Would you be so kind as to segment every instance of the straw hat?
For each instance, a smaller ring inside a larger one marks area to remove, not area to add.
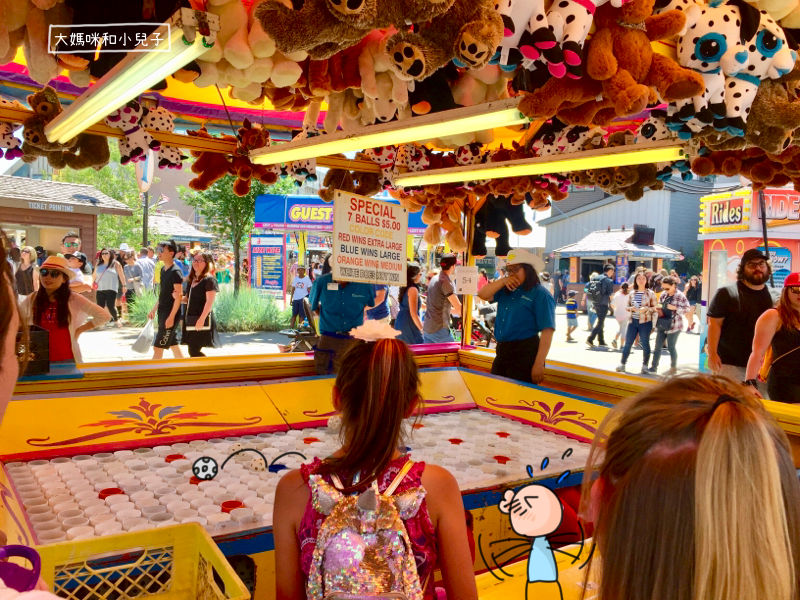
[[[68,279],[72,279],[73,273],[66,258],[58,256],[51,256],[46,258],[44,262],[40,266],[40,270],[48,269],[58,271],[66,275]]]
[[[195,245],[190,251],[190,254],[193,255],[199,252],[202,252],[203,250],[199,245]]]

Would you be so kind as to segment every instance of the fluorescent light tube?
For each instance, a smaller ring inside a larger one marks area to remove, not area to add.
[[[219,26],[219,16],[182,8],[148,37],[147,43],[156,44],[156,40],[161,39],[159,45],[167,44],[168,50],[148,52],[131,52],[104,76],[79,97],[45,127],[45,134],[51,142],[65,143],[165,78],[202,55],[214,44]],[[209,34],[205,36],[198,31],[201,20],[207,23]]]
[[[276,164],[362,150],[369,148],[420,141],[521,124],[530,121],[516,109],[521,98],[513,98],[503,100],[382,124],[364,127],[355,132],[338,132],[265,147],[250,152],[251,161],[257,164]]]
[[[673,140],[663,140],[657,142],[638,144],[636,150],[626,146],[585,151],[568,154],[564,158],[540,157],[510,161],[503,163],[490,163],[418,172],[408,172],[396,176],[395,180],[398,186],[418,186],[433,185],[466,181],[549,174],[600,168],[675,161],[683,158],[683,148]]]

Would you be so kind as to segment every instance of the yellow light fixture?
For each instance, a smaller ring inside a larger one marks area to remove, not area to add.
[[[214,45],[219,27],[219,16],[186,8],[181,8],[170,19],[151,34],[143,44],[151,47],[164,46],[166,50],[142,51],[132,51],[105,75],[81,95],[45,127],[45,133],[49,141],[64,143],[73,138],[160,81],[199,57]]]
[[[633,150],[628,146],[623,146],[578,152],[566,155],[569,158],[540,157],[510,161],[502,163],[491,163],[419,172],[409,172],[396,176],[395,181],[400,186],[421,186],[460,182],[471,180],[482,180],[537,175],[642,164],[668,162],[679,160],[682,155],[682,146],[676,144],[676,140],[661,140],[661,141],[637,145],[637,149]]]
[[[522,124],[530,120],[516,109],[521,98],[511,98],[470,107],[460,108],[399,121],[360,128],[357,132],[335,132],[253,150],[250,154],[251,161],[258,164],[277,164],[379,147],[452,136],[460,134]]]

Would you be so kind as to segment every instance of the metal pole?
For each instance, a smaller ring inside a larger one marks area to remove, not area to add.
[[[758,194],[759,196],[759,201],[761,216],[763,237],[766,256],[770,256],[769,252],[768,235],[765,198],[763,190],[759,190]],[[774,279],[772,273],[770,275],[770,287],[774,287]]]
[[[466,258],[466,266],[474,266],[475,259],[471,252],[474,233],[474,225],[475,217],[474,212],[469,205],[469,199],[475,196],[468,196],[464,203],[465,211],[465,222],[467,250],[465,254]],[[471,344],[473,296],[466,293],[462,307],[462,329],[461,348]]]
[[[145,190],[144,195],[143,228],[143,247],[148,247],[148,222],[149,200],[149,192]]]

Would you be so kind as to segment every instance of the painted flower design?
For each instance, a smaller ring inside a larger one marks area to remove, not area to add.
[[[554,426],[564,422],[578,426],[588,431],[594,435],[597,430],[597,420],[586,417],[584,413],[576,410],[563,410],[565,406],[565,402],[558,402],[551,408],[549,404],[536,400],[518,400],[516,405],[512,404],[511,405],[501,404],[495,399],[487,396],[486,400],[489,405],[498,408],[528,411],[538,414],[542,424]]]
[[[261,416],[245,417],[243,422],[206,421],[202,419],[213,416],[217,413],[191,412],[182,412],[184,405],[164,406],[160,404],[151,404],[142,396],[139,403],[124,410],[107,412],[115,418],[80,425],[80,427],[101,427],[105,430],[65,440],[50,442],[50,438],[33,438],[26,441],[29,445],[40,447],[60,446],[89,441],[124,433],[133,433],[148,437],[169,434],[180,428],[192,427],[197,428],[232,427],[253,426],[262,420]]]

